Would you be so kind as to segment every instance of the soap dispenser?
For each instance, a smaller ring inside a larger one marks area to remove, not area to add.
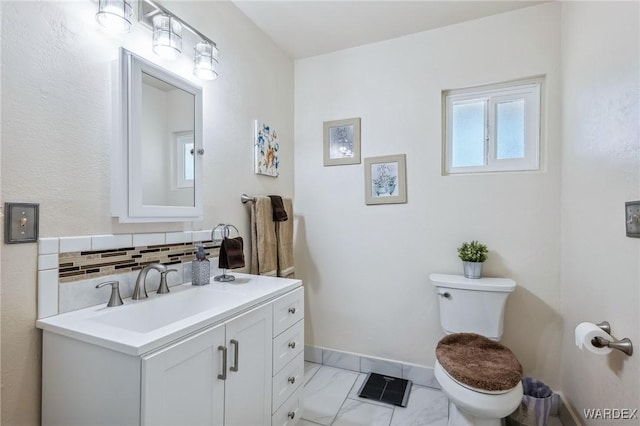
[[[203,244],[197,246],[196,258],[192,262],[192,285],[200,286],[210,284],[210,261],[206,257]]]

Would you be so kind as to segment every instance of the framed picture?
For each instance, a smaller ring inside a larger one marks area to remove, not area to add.
[[[407,203],[406,186],[406,154],[397,155],[365,158],[365,201],[367,205],[378,204]]]
[[[279,158],[278,154],[279,148],[278,136],[276,131],[270,126],[257,120],[255,122],[254,151],[254,173],[275,177],[279,176]]]
[[[360,117],[350,119],[331,121],[327,121],[323,123],[324,146],[324,166],[360,164]]]

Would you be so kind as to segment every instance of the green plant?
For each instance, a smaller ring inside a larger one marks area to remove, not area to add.
[[[474,240],[470,242],[463,242],[461,246],[457,249],[458,251],[458,255],[462,261],[475,262],[483,262],[487,259],[488,251],[487,246],[478,242]]]

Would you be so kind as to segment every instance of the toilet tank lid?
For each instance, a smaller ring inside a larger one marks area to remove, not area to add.
[[[516,284],[514,280],[506,278],[483,277],[478,279],[470,279],[460,275],[454,275],[433,273],[428,276],[435,287],[442,287],[480,291],[513,292],[515,290]]]

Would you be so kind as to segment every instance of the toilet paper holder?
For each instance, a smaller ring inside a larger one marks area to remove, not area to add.
[[[633,355],[633,348],[631,340],[628,338],[624,338],[620,340],[608,340],[599,336],[595,336],[591,341],[591,344],[597,348],[609,347],[610,348],[619,350],[629,356]],[[595,325],[600,328],[605,332],[611,336],[611,327],[609,321],[604,321]]]

